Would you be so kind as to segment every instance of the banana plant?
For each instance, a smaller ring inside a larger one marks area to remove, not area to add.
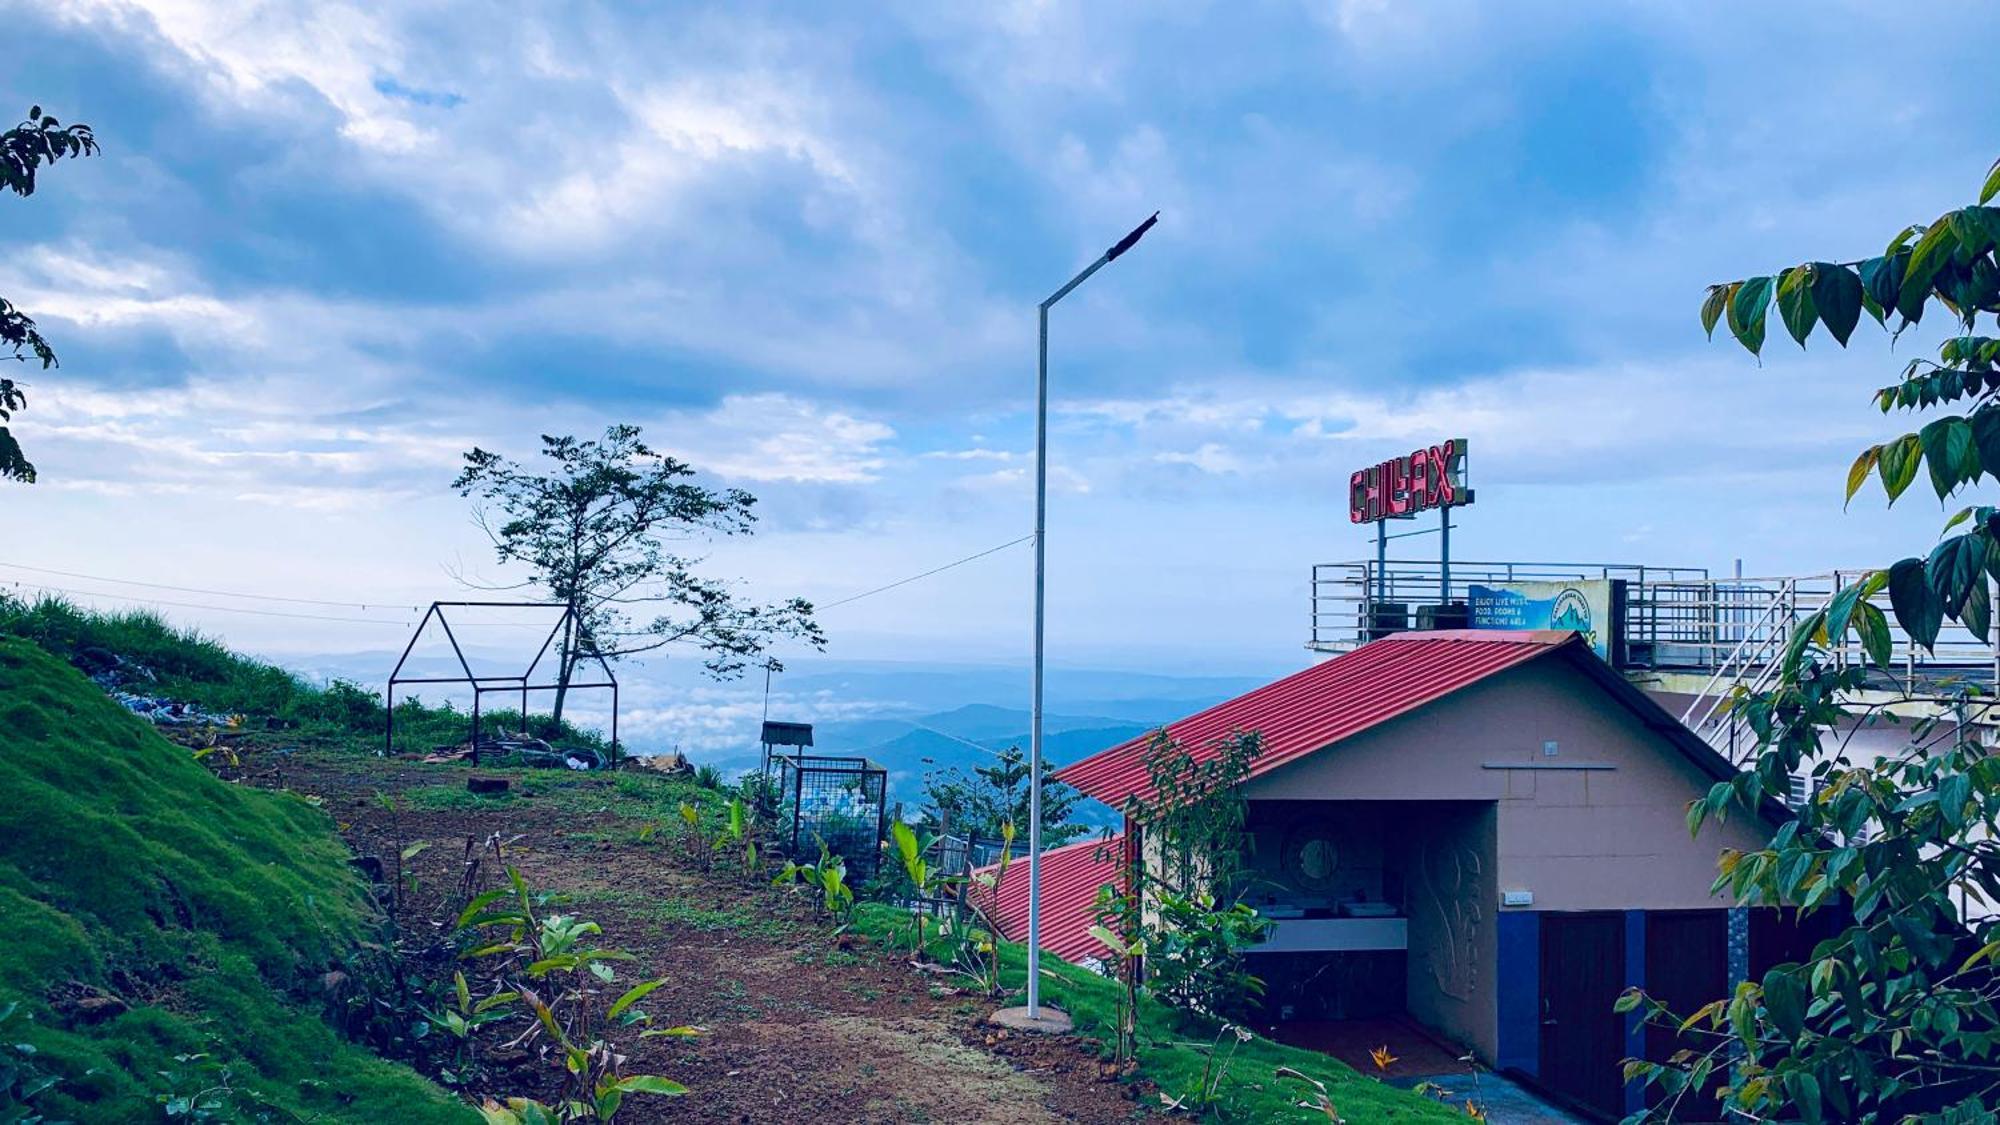
[[[818,861],[806,864],[788,861],[772,881],[774,885],[794,888],[809,887],[820,891],[820,898],[815,904],[815,911],[822,917],[831,917],[837,924],[834,934],[842,933],[850,923],[855,901],[854,892],[845,880],[846,870],[844,858],[832,853],[823,838],[815,835],[819,850]]]
[[[677,811],[683,825],[690,857],[698,865],[704,868],[709,867],[710,845],[701,823],[701,812],[697,803],[681,802]]]
[[[712,844],[713,850],[719,852],[733,846],[737,848],[744,876],[753,875],[757,868],[759,855],[749,808],[741,798],[733,798],[727,807],[725,824]]]
[[[913,908],[914,922],[912,954],[919,959],[923,958],[925,947],[925,928],[929,902],[938,897],[938,880],[925,855],[934,844],[934,839],[920,840],[913,829],[905,821],[897,820],[892,827],[891,833],[905,873],[914,889],[916,901]]]

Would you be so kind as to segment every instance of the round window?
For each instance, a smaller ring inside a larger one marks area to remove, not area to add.
[[[1316,830],[1299,830],[1287,840],[1282,860],[1285,874],[1304,889],[1322,889],[1332,882],[1338,867],[1339,854],[1337,846],[1331,838]]]

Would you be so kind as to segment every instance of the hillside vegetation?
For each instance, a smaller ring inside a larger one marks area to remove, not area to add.
[[[385,711],[377,691],[338,679],[320,687],[283,668],[233,651],[193,630],[176,627],[150,611],[105,612],[82,609],[57,597],[26,601],[0,594],[0,637],[16,636],[128,692],[192,704],[207,712],[246,716],[249,740],[262,733],[277,733],[286,744],[375,752],[380,750]],[[468,733],[467,716],[447,705],[429,706],[411,698],[398,703],[396,715],[397,750],[424,751],[465,740]],[[605,749],[601,735],[564,724],[559,740],[565,745]],[[487,730],[521,729],[520,714],[501,709],[486,712]]]
[[[4,1038],[33,1046],[27,1072],[57,1079],[32,1104],[54,1119],[115,1122],[159,1118],[181,1098],[210,1100],[229,1110],[217,1119],[304,1116],[359,1121],[461,1121],[470,1112],[415,1074],[341,1040],[321,1018],[320,983],[372,934],[375,911],[328,816],[304,798],[228,785],[111,700],[73,667],[19,638],[0,637],[0,839],[0,915],[9,922],[9,948],[0,961],[0,1009],[15,1006]],[[194,648],[190,660],[214,655]]]

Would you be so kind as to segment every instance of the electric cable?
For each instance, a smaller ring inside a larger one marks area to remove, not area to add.
[[[815,610],[824,610],[846,605],[946,571],[1033,539],[1035,535],[1032,533],[929,570],[824,605],[816,606]]]

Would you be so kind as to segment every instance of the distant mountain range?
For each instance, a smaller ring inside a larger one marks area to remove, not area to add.
[[[866,757],[889,770],[892,799],[912,803],[919,801],[926,774],[956,767],[965,771],[994,762],[996,753],[1014,745],[1027,750],[1030,712],[987,704],[972,704],[951,710],[908,717],[843,720],[817,725],[813,734],[817,753]],[[1105,717],[1049,714],[1044,719],[1044,756],[1051,770],[1153,730],[1159,725],[1125,722]],[[1078,819],[1095,826],[1115,821],[1112,810],[1086,801],[1077,809]],[[716,764],[730,771],[755,767],[760,751],[754,750],[716,759]]]

